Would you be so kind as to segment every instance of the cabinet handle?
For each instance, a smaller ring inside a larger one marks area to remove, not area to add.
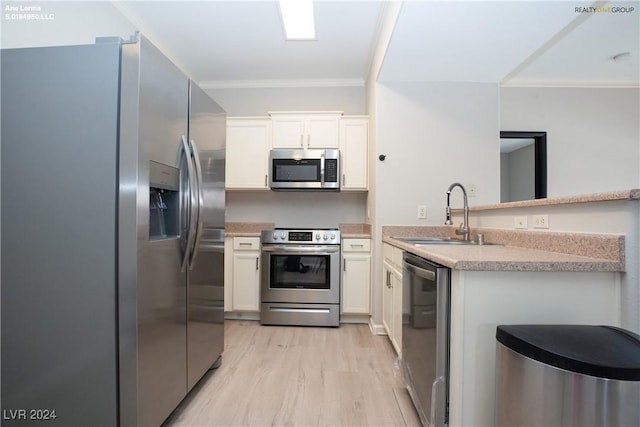
[[[256,270],[259,270],[259,257],[256,257]]]
[[[362,248],[365,246],[362,244],[350,244],[350,247],[353,248]]]
[[[241,242],[240,241],[239,246],[249,247],[252,247],[252,243],[248,242]]]
[[[302,133],[300,136],[300,144],[303,149],[304,147],[304,136]]]
[[[312,135],[308,134],[307,141],[307,148],[310,148],[311,146],[310,139],[311,141],[311,136]]]
[[[269,175],[265,174],[265,187],[268,187],[268,176]]]
[[[343,272],[346,272],[346,264],[347,264],[346,260],[344,260],[343,265]]]
[[[346,180],[345,174],[342,174],[342,186],[345,186]]]

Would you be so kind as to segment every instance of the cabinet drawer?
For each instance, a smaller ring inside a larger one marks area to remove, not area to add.
[[[387,243],[383,243],[383,256],[384,260],[386,260],[390,263],[392,263],[393,247],[393,246]]]
[[[402,269],[403,250],[392,245],[385,243],[383,245],[383,255],[384,259],[388,261],[391,264],[397,269],[401,271]]]
[[[402,270],[403,254],[403,250],[399,248],[393,246],[392,251],[392,261],[395,267],[397,267],[401,272]]]
[[[234,250],[260,250],[260,237],[234,237],[233,246]]]
[[[342,252],[370,252],[371,246],[371,239],[343,239],[342,244]]]

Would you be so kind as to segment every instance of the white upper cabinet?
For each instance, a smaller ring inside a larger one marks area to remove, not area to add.
[[[226,189],[268,189],[268,162],[272,136],[272,124],[270,118],[227,118],[226,170]]]
[[[339,148],[340,144],[340,123],[342,112],[316,112],[312,113],[306,112],[269,112],[272,119],[273,133],[273,148],[306,149]]]
[[[343,117],[340,124],[340,147],[342,167],[342,176],[341,189],[346,191],[351,190],[363,191],[368,189],[368,147],[369,121],[367,117],[354,117]]]
[[[339,149],[341,157],[340,176],[342,191],[368,191],[368,149],[369,121],[367,116],[342,116],[342,112],[272,112],[269,117],[227,117],[226,174],[226,188],[230,190],[268,190],[269,156],[271,148],[304,149]]]

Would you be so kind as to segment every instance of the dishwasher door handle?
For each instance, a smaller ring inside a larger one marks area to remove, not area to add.
[[[435,281],[436,276],[435,272],[421,268],[405,261],[403,263],[404,268],[409,272],[427,280]]]

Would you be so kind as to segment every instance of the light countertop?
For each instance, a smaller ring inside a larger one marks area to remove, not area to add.
[[[386,237],[382,240],[399,248],[453,269],[480,271],[606,271],[616,272],[624,271],[624,262],[566,254],[512,246],[492,245],[433,245],[418,248],[412,245],[390,237]]]
[[[486,245],[433,245],[418,247],[394,238],[411,236],[422,237],[426,236],[443,237],[450,237],[450,227],[383,227],[383,241],[399,248],[448,267],[460,270],[487,271],[567,271],[620,272],[625,271],[624,244],[624,236],[602,234],[516,232],[512,230],[475,230],[483,233],[486,242],[500,244]]]

